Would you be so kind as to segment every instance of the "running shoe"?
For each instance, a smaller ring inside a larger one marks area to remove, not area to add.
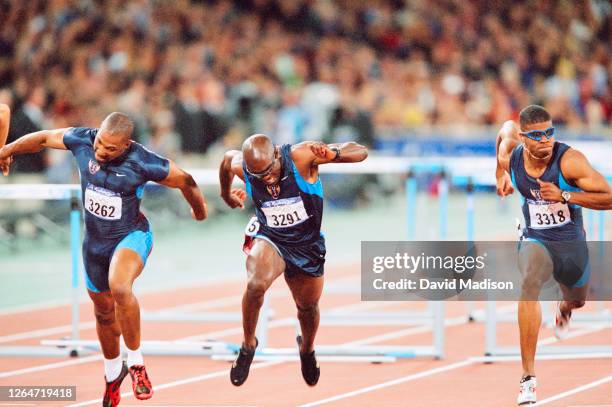
[[[301,350],[302,343],[303,341],[301,336],[297,336],[296,341],[297,341],[300,358],[302,375],[306,383],[310,386],[315,386],[318,382],[320,375],[320,367],[316,359],[315,353],[314,349],[311,353],[302,353]]]
[[[527,405],[536,403],[536,386],[537,384],[536,377],[532,376],[526,376],[521,379],[520,386],[519,394],[517,398],[517,403],[519,406],[523,405]]]
[[[105,393],[103,399],[103,407],[114,407],[118,406],[121,399],[121,393],[120,389],[122,382],[128,373],[127,363],[124,360],[120,374],[117,378],[110,382],[106,381],[106,377],[105,376],[106,388]]]
[[[258,343],[257,337],[256,339],[256,344],[254,348],[250,349],[246,348],[244,344],[241,347],[238,355],[231,368],[230,374],[230,378],[233,385],[238,386],[242,385],[247,379],[249,374],[249,370],[255,354]]]
[[[567,336],[569,329],[569,324],[572,313],[571,311],[564,313],[561,311],[561,307],[562,301],[557,302],[556,312],[554,332],[556,338],[560,340],[565,338]]]
[[[152,385],[149,379],[144,365],[134,365],[129,368],[129,372],[132,379],[132,386],[135,397],[140,400],[146,400],[151,398],[153,394],[153,390]]]

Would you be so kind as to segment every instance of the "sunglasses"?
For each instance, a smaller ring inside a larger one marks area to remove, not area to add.
[[[266,169],[262,171],[257,173],[253,172],[247,168],[247,172],[252,176],[258,179],[262,179],[269,175],[273,170],[277,159],[277,153],[275,152],[273,160],[270,164]]]
[[[544,136],[547,140],[554,136],[555,131],[554,127],[550,127],[545,130],[534,130],[526,132],[520,132],[520,134],[532,140],[537,141],[541,141]]]

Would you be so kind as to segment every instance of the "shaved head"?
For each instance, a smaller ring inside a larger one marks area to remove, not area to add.
[[[111,137],[115,138],[116,137],[126,141],[130,141],[134,128],[134,123],[126,114],[118,112],[113,112],[106,117],[103,121],[99,129]]]
[[[118,112],[113,112],[105,118],[101,124],[98,132],[94,141],[94,147],[95,157],[98,162],[102,164],[111,161],[120,156],[130,147],[132,134],[134,129],[134,123],[126,114]]]
[[[263,134],[255,134],[246,139],[243,144],[242,147],[243,158],[248,169],[254,172],[260,172],[266,169],[272,162],[274,158],[274,152],[275,150],[274,145],[269,137]]]

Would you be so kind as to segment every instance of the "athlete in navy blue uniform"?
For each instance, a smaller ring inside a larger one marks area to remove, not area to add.
[[[265,293],[275,279],[283,273],[296,303],[302,334],[298,339],[302,374],[308,385],[316,385],[320,372],[314,351],[314,341],[319,322],[318,302],[323,288],[323,271],[325,259],[325,242],[320,230],[323,210],[323,190],[318,171],[318,165],[334,162],[361,162],[368,156],[366,148],[353,142],[329,145],[319,142],[305,142],[294,145],[275,146],[267,136],[259,134],[249,137],[243,144],[242,151],[230,151],[226,153],[220,167],[221,196],[231,208],[242,207],[247,194],[253,199],[257,215],[247,225],[244,249],[248,255],[246,263],[248,281],[242,304],[244,340],[237,359],[233,365],[230,373],[231,383],[239,387],[247,378],[257,344],[255,332],[260,309],[263,303]],[[245,182],[246,190],[230,188],[235,175]]]
[[[80,175],[86,232],[83,244],[83,255],[88,293],[93,301],[98,336],[105,359],[105,377],[107,383],[103,406],[118,406],[120,399],[120,385],[125,376],[130,373],[136,398],[143,400],[152,397],[153,390],[145,369],[140,347],[140,312],[138,302],[132,291],[132,285],[143,269],[153,245],[153,239],[148,220],[140,211],[140,204],[145,184],[150,180],[169,187],[180,189],[191,208],[192,217],[197,220],[204,220],[208,214],[204,198],[191,176],[176,166],[173,162],[150,151],[132,140],[133,122],[123,113],[112,113],[102,123],[99,129],[91,128],[69,128],[31,133],[0,149],[0,163],[10,164],[11,157],[18,154],[37,152],[46,147],[71,151],[76,160]],[[119,339],[122,334],[128,350],[127,363],[123,362],[120,354]]]
[[[582,221],[582,207],[604,210],[612,208],[612,192],[604,177],[591,166],[583,154],[565,144],[554,141],[555,132],[550,114],[541,106],[531,105],[520,111],[519,124],[509,121],[504,124],[497,137],[497,194],[503,197],[512,193],[517,189],[522,197],[522,207],[525,223],[519,247],[519,267],[524,276],[521,295],[524,300],[519,302],[518,315],[523,372],[517,404],[522,405],[536,403],[536,384],[534,363],[538,334],[541,323],[541,312],[538,298],[542,285],[552,275],[560,286],[564,299],[558,302],[555,333],[560,338],[566,334],[572,310],[583,306],[587,293],[589,273],[588,251]]]

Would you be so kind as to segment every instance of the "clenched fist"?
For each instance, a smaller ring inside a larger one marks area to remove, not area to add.
[[[326,144],[322,142],[313,142],[310,146],[311,150],[316,157],[327,160],[332,161],[336,158],[337,152],[333,150]]]
[[[231,190],[229,195],[222,197],[228,206],[233,209],[239,207],[240,209],[244,209],[244,202],[246,198],[246,192],[242,189],[236,188]]]
[[[505,171],[504,174],[497,179],[496,188],[497,196],[504,197],[513,193],[514,189],[510,175]]]
[[[563,200],[560,188],[555,185],[554,183],[541,181],[538,177],[537,181],[540,186],[540,192],[542,199],[549,201],[556,202],[562,202]]]

